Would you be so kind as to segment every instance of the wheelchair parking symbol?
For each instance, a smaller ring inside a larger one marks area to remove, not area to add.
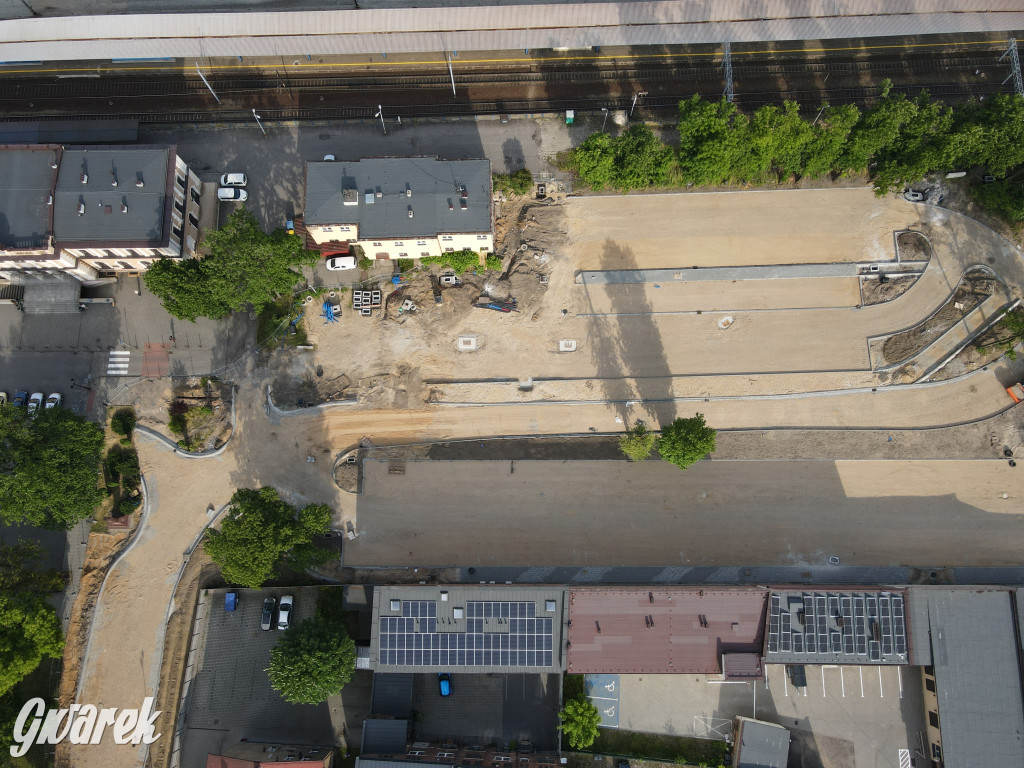
[[[619,696],[618,692],[619,676],[602,674],[584,675],[584,683],[586,694],[597,708],[601,716],[600,727],[619,728]]]

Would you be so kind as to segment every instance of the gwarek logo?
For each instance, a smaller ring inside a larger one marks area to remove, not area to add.
[[[90,704],[83,705],[75,704],[66,709],[46,711],[43,698],[34,698],[25,703],[15,723],[13,737],[16,744],[10,747],[10,754],[14,757],[24,756],[33,743],[55,745],[66,738],[73,744],[99,744],[107,725],[112,727],[114,742],[118,744],[153,744],[162,734],[154,734],[154,721],[162,712],[153,710],[153,697],[145,697],[142,709],[114,708],[98,709]]]

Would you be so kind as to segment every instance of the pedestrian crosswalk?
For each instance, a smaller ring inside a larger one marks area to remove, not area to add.
[[[128,370],[130,358],[130,351],[118,350],[110,351],[107,368],[107,375],[120,375],[124,376],[128,375]]]

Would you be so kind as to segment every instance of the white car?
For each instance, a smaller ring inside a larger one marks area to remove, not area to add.
[[[355,269],[357,265],[356,256],[348,255],[344,255],[326,259],[326,267],[328,271],[348,270]]]
[[[290,621],[293,605],[293,596],[289,595],[285,595],[280,600],[278,610],[278,615],[277,628],[280,630],[286,630],[290,625]]]
[[[27,407],[29,417],[35,416],[43,402],[44,396],[42,392],[31,393]]]
[[[222,187],[218,189],[218,199],[221,201],[232,201],[245,202],[248,196],[246,190],[235,187]]]
[[[221,175],[220,184],[223,187],[245,187],[247,184],[247,176],[243,173],[229,173]]]
[[[45,402],[44,409],[49,409],[61,406],[62,402],[62,395],[58,393],[51,393],[47,398]]]

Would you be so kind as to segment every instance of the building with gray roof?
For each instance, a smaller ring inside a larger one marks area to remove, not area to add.
[[[773,591],[770,598],[765,663],[798,664],[909,664],[905,595],[904,590],[863,591]]]
[[[980,765],[1024,766],[1024,696],[1020,664],[1021,642],[1016,623],[1015,607],[1020,604],[1019,590],[967,588],[914,587],[910,606],[928,625],[932,665],[925,668],[925,704],[928,719],[929,757],[946,768],[967,768]]]
[[[406,672],[545,673],[560,672],[564,665],[563,650],[565,589],[557,587],[469,586],[385,586],[375,588],[371,642],[372,658],[376,672]]]
[[[57,145],[0,145],[0,276],[10,279],[14,273],[27,270],[60,270],[84,281],[113,276],[119,272],[145,270],[155,258],[194,256],[198,242],[201,207],[201,183],[171,146],[140,146],[66,147]]]
[[[306,164],[304,225],[313,241],[320,245],[335,242],[357,244],[370,259],[419,258],[468,249],[485,255],[493,250],[490,160],[442,160],[426,157],[400,158],[370,158],[349,162],[315,162]]]
[[[736,718],[737,722],[733,755],[733,768],[786,768],[789,754],[790,732],[783,726],[740,716]]]

